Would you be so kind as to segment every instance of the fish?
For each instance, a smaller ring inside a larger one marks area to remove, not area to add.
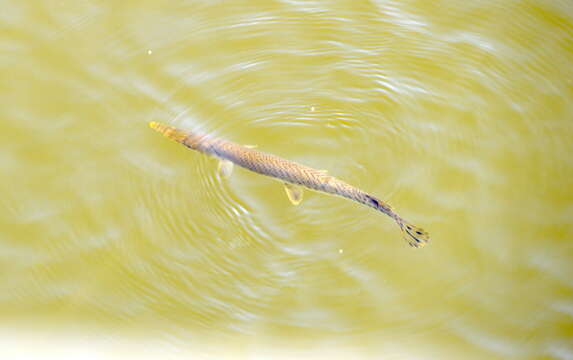
[[[372,208],[383,213],[393,219],[399,227],[407,243],[412,247],[419,248],[427,244],[430,238],[428,233],[421,228],[410,223],[396,213],[390,205],[376,197],[335,177],[329,175],[326,170],[315,169],[275,155],[258,150],[253,146],[242,145],[225,139],[213,137],[206,134],[191,132],[171,126],[152,121],[148,126],[166,137],[198,152],[219,158],[218,173],[221,178],[227,178],[232,174],[234,164],[253,172],[273,178],[282,182],[288,198],[292,204],[297,205],[302,202],[304,188],[349,199]]]

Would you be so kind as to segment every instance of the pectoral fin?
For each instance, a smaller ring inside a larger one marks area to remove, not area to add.
[[[232,173],[234,165],[231,161],[225,160],[220,160],[218,164],[218,173],[221,178],[225,179],[229,178]]]
[[[303,188],[300,186],[287,183],[284,183],[286,193],[289,199],[293,205],[298,205],[302,202],[303,198]]]

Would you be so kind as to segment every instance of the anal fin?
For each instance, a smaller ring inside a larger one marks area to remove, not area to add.
[[[288,183],[284,183],[286,193],[290,201],[293,205],[298,205],[302,202],[303,198],[303,189],[301,186]]]

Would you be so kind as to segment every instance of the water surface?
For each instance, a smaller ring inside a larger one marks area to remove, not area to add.
[[[569,1],[306,1],[66,1],[28,2],[7,0],[0,11],[0,145],[0,319],[4,356],[35,350],[58,353],[69,344],[104,357],[126,350],[133,356],[180,358],[186,354],[204,358],[573,359],[573,122],[573,7]],[[164,139],[146,127],[152,120],[233,140],[323,170],[388,201],[404,217],[430,231],[432,242],[423,249],[408,248],[392,220],[361,205],[308,191],[301,206],[291,206],[279,182],[239,169],[225,182],[216,175],[217,162]]]

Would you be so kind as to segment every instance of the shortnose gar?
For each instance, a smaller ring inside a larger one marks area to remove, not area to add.
[[[173,127],[150,121],[149,126],[166,137],[180,143],[189,148],[216,157],[220,159],[218,170],[221,177],[230,177],[234,164],[260,174],[274,178],[284,183],[286,192],[289,199],[293,204],[297,205],[302,201],[303,193],[302,187],[317,191],[339,196],[352,200],[373,208],[389,216],[396,221],[404,235],[404,239],[413,247],[423,247],[429,240],[429,234],[422,229],[411,224],[395,213],[389,205],[373,196],[334,177],[328,175],[325,170],[317,170],[271,154],[255,150],[252,146],[244,146],[227,140],[215,138],[206,135],[189,132]]]

